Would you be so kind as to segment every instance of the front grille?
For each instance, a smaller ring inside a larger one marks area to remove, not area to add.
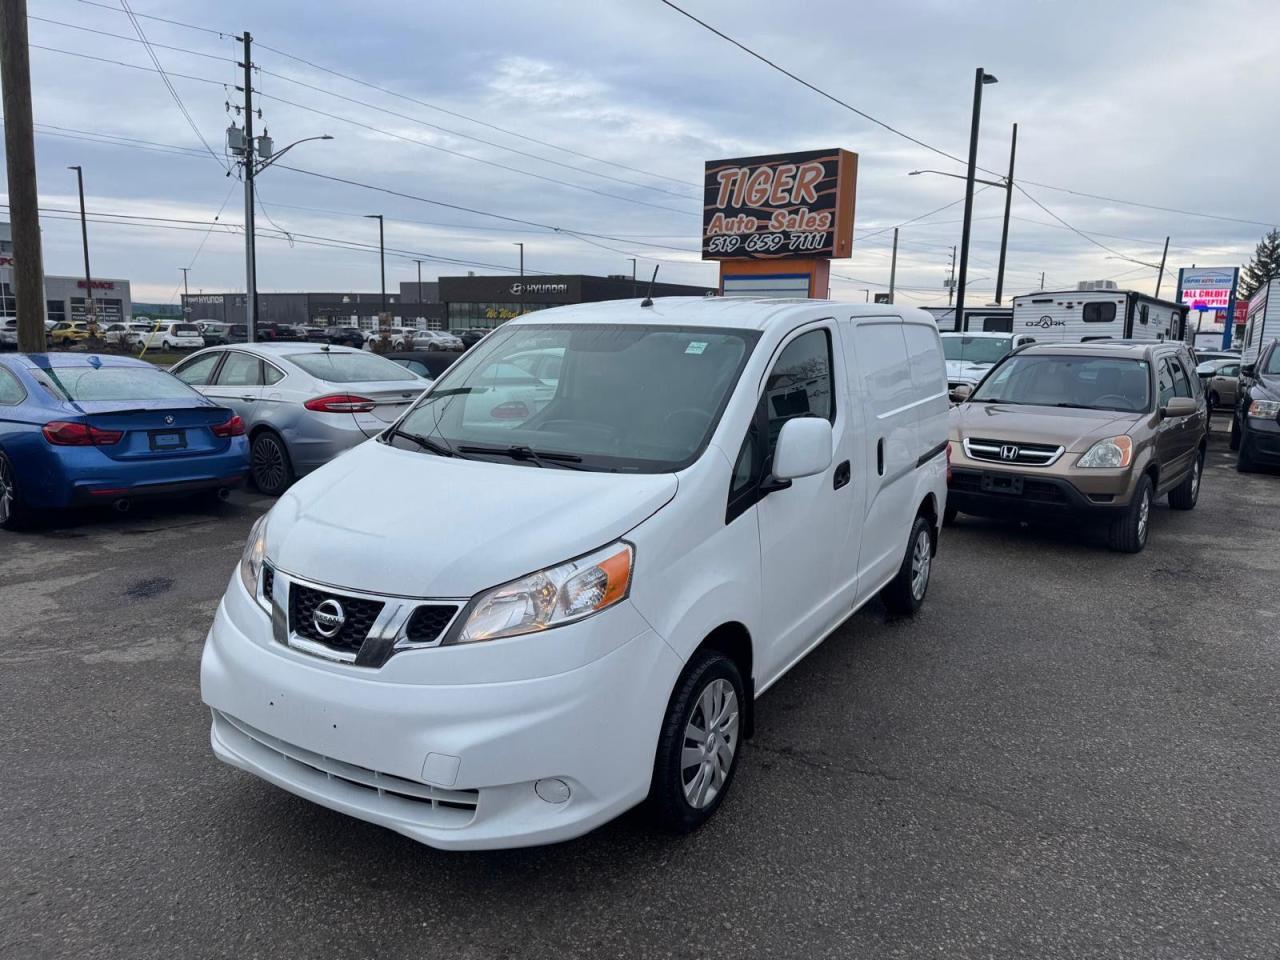
[[[263,596],[269,603],[273,598],[274,576],[274,568],[268,565],[264,565],[262,569],[262,590]]]
[[[357,653],[384,606],[382,602],[321,591],[294,582],[289,585],[289,629],[301,637],[337,650]],[[313,614],[317,606],[329,599],[337,601],[341,606],[345,615],[345,620],[337,635],[327,638],[318,631],[313,620]]]
[[[1015,465],[1043,467],[1053,464],[1063,454],[1063,447],[1057,445],[1004,441],[995,439],[967,438],[963,442],[964,451],[970,459]]]
[[[1023,487],[1023,498],[1041,503],[1056,505],[1065,505],[1068,501],[1066,496],[1058,485],[1046,481],[1024,478]]]
[[[457,605],[425,604],[416,609],[407,623],[405,636],[408,641],[414,643],[433,643],[438,639],[457,611]]]

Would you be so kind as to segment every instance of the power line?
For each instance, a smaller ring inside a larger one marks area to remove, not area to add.
[[[224,169],[228,169],[222,160],[209,144],[183,102],[175,87],[161,65],[157,55],[148,41],[140,21],[134,16],[127,0],[119,0],[134,27],[148,55],[165,85],[188,124],[214,160]]]
[[[234,37],[234,32],[224,31],[209,27],[197,25],[177,20],[149,14],[141,13],[133,15],[138,17],[215,35],[221,37]],[[107,10],[114,13],[124,12],[121,8],[93,0],[78,0],[78,2],[91,6]]]
[[[125,62],[120,60],[92,55],[39,44],[31,43],[28,47],[87,60],[114,65],[145,72],[157,72],[153,67]],[[166,76],[219,86],[225,89],[232,85],[226,82],[169,71]],[[88,2],[88,0],[79,0],[79,2]]]
[[[106,37],[134,43],[149,43],[150,46],[171,51],[236,64],[236,59],[153,41],[145,41],[141,39],[85,26],[29,14],[27,19]]]
[[[1143,262],[1120,252],[1095,239],[1073,226],[1051,210],[1024,189],[1020,184],[1015,182],[1014,187],[1040,209],[1064,226],[1090,243],[1122,259],[1154,269],[1159,269],[1156,265]]]
[[[1276,227],[1276,221],[1260,221],[1215,214],[1211,214],[1135,201],[1121,199],[1038,182],[1023,178],[1018,178],[1024,183],[1041,188],[1097,200],[1193,217],[1264,227],[1269,229]]]

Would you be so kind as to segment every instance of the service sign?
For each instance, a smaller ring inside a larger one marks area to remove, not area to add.
[[[794,258],[843,258],[851,254],[857,155],[846,150],[832,149],[706,162],[702,255],[706,260],[752,260]]]

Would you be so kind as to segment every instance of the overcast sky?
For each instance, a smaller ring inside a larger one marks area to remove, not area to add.
[[[171,81],[217,158],[208,155],[157,73],[33,48],[34,114],[47,273],[81,272],[79,224],[54,211],[75,208],[74,162],[84,165],[89,211],[184,221],[243,223],[243,188],[223,169],[227,100],[238,101],[235,32],[252,31],[263,121],[278,145],[328,132],[335,140],[300,145],[283,164],[476,210],[620,239],[593,241],[274,168],[260,178],[259,290],[377,290],[377,225],[363,214],[384,213],[388,248],[388,285],[416,278],[413,255],[516,268],[521,241],[528,272],[623,274],[637,256],[644,276],[661,257],[663,280],[714,285],[718,268],[699,259],[700,177],[706,159],[839,146],[860,154],[853,258],[833,263],[833,297],[857,300],[888,285],[890,233],[875,233],[961,198],[962,181],[908,172],[922,167],[963,173],[963,166],[895,136],[772,70],[655,0],[423,2],[225,1],[219,4],[130,0],[133,10],[228,32],[223,36],[146,19],[139,20],[162,66],[175,75]],[[1005,294],[1056,288],[1102,277],[1151,292],[1157,272],[1116,256],[1155,263],[1168,233],[1172,274],[1181,266],[1242,264],[1267,223],[1280,222],[1280,181],[1277,175],[1280,5],[1272,1],[863,0],[779,6],[776,0],[688,1],[680,5],[848,103],[956,157],[967,152],[974,69],[981,65],[1000,79],[985,92],[979,164],[997,171],[1007,166],[1010,124],[1019,123],[1018,178],[1158,206],[1198,211],[1259,223],[1228,222],[1094,200],[1023,183],[1050,211],[1115,252],[1097,247],[1015,193]],[[130,279],[135,301],[171,301],[189,264],[192,291],[244,290],[243,237],[191,223],[90,223],[94,275]],[[904,303],[945,304],[944,275],[960,229],[960,205],[902,228],[898,280]],[[978,303],[992,297],[1004,192],[989,188],[976,197],[970,286]],[[33,19],[31,44],[151,67],[142,44]],[[128,37],[138,36],[115,0],[29,0],[29,15]],[[184,147],[181,153],[73,139],[71,131]],[[280,239],[272,224],[292,233],[376,247],[358,252]],[[495,269],[423,260],[422,279]],[[281,51],[414,99],[388,95],[291,59]]]

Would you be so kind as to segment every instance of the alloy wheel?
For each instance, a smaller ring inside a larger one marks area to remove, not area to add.
[[[916,539],[913,549],[911,564],[911,585],[913,597],[918,601],[922,599],[927,588],[931,569],[931,542],[927,531],[921,530]]]
[[[0,525],[6,524],[13,515],[15,495],[13,480],[9,463],[6,459],[0,458]]]
[[[1137,532],[1139,543],[1144,543],[1146,538],[1149,520],[1151,498],[1149,492],[1144,489],[1142,498],[1139,505]]]
[[[693,709],[686,726],[681,764],[681,777],[686,801],[695,809],[703,809],[710,805],[723,788],[731,768],[738,743],[739,712],[738,701],[733,685],[727,679],[717,678],[704,688]]]
[[[1194,462],[1191,483],[1191,495],[1193,502],[1198,496],[1198,492],[1201,480],[1202,462],[1202,458],[1198,456]]]
[[[262,436],[253,444],[251,468],[256,485],[263,491],[276,490],[283,485],[285,477],[284,455],[277,442],[271,436]]]

